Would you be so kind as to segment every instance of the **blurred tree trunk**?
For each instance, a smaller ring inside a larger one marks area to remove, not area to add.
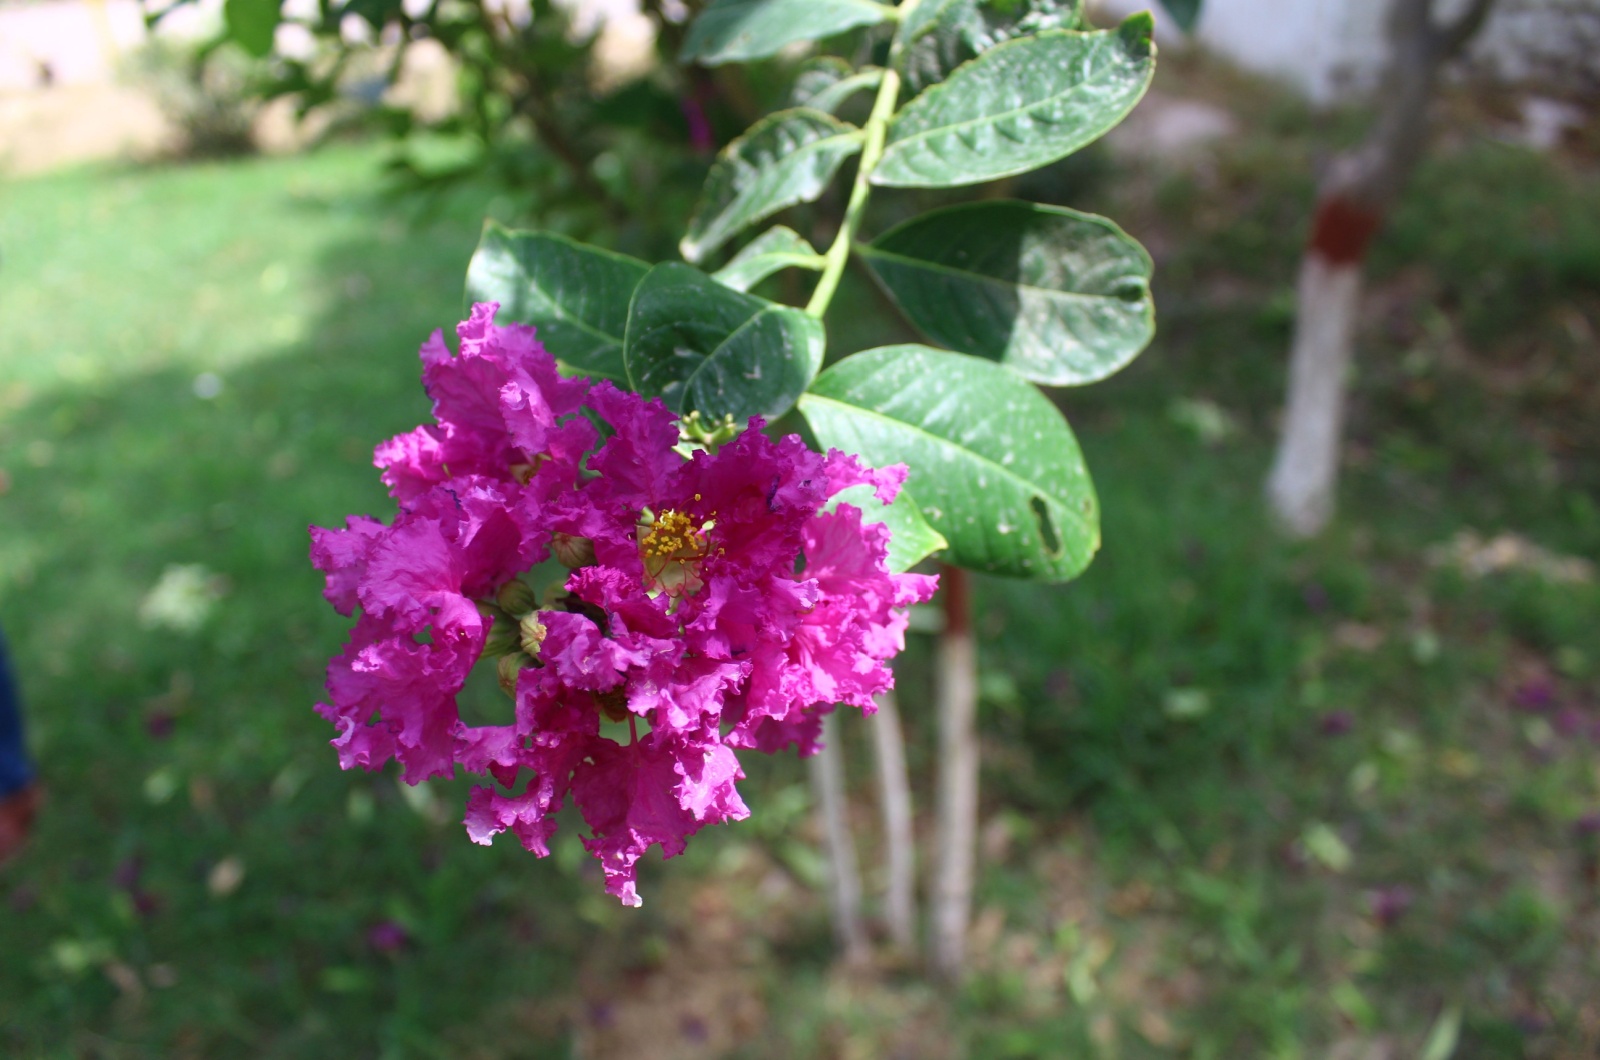
[[[945,613],[945,626],[936,648],[937,706],[940,734],[938,790],[938,861],[933,893],[932,926],[932,958],[935,974],[949,982],[959,981],[963,973],[974,876],[979,769],[979,753],[976,723],[977,670],[967,572],[945,564],[941,569],[941,592]]]
[[[1365,260],[1370,244],[1426,150],[1429,107],[1441,67],[1460,52],[1484,23],[1495,0],[1472,0],[1454,22],[1442,25],[1434,18],[1438,0],[1393,0],[1390,16],[1390,53],[1376,125],[1362,146],[1335,158],[1319,191],[1315,217],[1298,280],[1296,324],[1291,353],[1288,396],[1280,442],[1266,488],[1273,512],[1291,534],[1307,538],[1321,532],[1333,514],[1345,396]]]
[[[905,955],[916,953],[915,868],[913,812],[903,733],[895,696],[892,690],[877,697],[877,711],[872,719],[874,739],[878,768],[886,866],[885,919],[892,942]]]
[[[821,749],[808,760],[828,869],[830,906],[836,942],[848,963],[861,964],[868,957],[868,942],[861,915],[862,888],[854,844],[848,821],[846,788],[837,714],[830,713],[824,717]]]

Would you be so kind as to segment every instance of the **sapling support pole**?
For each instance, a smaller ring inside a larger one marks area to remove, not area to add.
[[[848,822],[846,789],[837,715],[829,712],[824,718],[821,749],[808,760],[827,866],[830,910],[836,942],[848,963],[857,964],[864,962],[868,954],[868,942],[861,914],[862,886],[854,845]]]
[[[949,982],[959,981],[964,968],[974,880],[979,761],[976,719],[977,689],[976,651],[971,628],[971,607],[967,572],[945,564],[941,569],[941,591],[946,625],[938,639],[936,653],[937,705],[940,739],[937,863],[933,892],[932,929],[932,958],[935,974]]]
[[[892,690],[877,697],[877,710],[871,719],[877,763],[884,839],[886,878],[885,884],[884,917],[892,943],[902,954],[909,955],[916,951],[915,864],[913,814],[903,732],[895,696]]]

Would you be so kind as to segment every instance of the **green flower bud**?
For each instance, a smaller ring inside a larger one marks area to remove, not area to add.
[[[518,649],[519,643],[518,627],[515,620],[507,618],[495,618],[486,639],[482,654],[486,657],[498,657]]]
[[[596,559],[593,541],[587,538],[571,535],[558,531],[553,534],[550,547],[552,553],[559,562],[572,570],[596,564]]]
[[[520,617],[536,609],[537,603],[536,597],[532,589],[519,580],[514,579],[500,588],[496,597],[497,604],[513,617]]]
[[[477,601],[476,606],[479,613],[485,617],[492,618],[497,625],[515,624],[515,620],[502,608],[492,601]]]
[[[507,695],[515,699],[517,679],[522,669],[532,665],[532,660],[520,652],[512,652],[501,657],[497,663],[497,674],[500,686]]]
[[[531,657],[537,657],[548,630],[539,619],[537,612],[524,616],[519,624],[520,644],[522,651]]]

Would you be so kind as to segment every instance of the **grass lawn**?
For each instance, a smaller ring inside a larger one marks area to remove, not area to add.
[[[1593,173],[1480,141],[1451,148],[1430,166],[1381,246],[1363,341],[1340,523],[1315,545],[1285,545],[1268,528],[1259,496],[1273,437],[1314,136],[1270,111],[1212,163],[1155,179],[1105,162],[1056,175],[1065,201],[1105,211],[1156,247],[1162,336],[1138,364],[1104,386],[1061,395],[1102,492],[1106,547],[1088,575],[1068,587],[980,581],[985,801],[973,978],[952,998],[893,962],[855,973],[833,967],[801,763],[748,762],[752,820],[698,837],[681,861],[646,866],[643,911],[606,900],[569,827],[549,861],[468,843],[458,823],[467,783],[404,789],[391,774],[342,775],[311,706],[347,624],[321,601],[304,529],[390,508],[370,464],[371,445],[426,416],[414,350],[430,330],[458,319],[462,275],[489,198],[465,192],[424,217],[373,194],[378,152],[346,146],[307,157],[161,169],[90,169],[11,185],[0,208],[0,600],[49,797],[35,844],[0,876],[0,1051],[9,1056],[440,1056],[1392,1057],[1422,1055],[1425,1039],[1459,1057],[1575,1056],[1599,1040],[1600,591],[1544,555],[1600,557],[1599,184]],[[920,807],[932,807],[926,639],[914,638],[900,670]],[[1428,550],[1462,532],[1509,533],[1516,569],[1474,578]],[[844,726],[869,877],[876,848],[865,727]],[[857,284],[840,295],[841,321],[869,313],[873,298]]]

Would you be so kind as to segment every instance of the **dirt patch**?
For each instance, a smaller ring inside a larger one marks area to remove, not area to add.
[[[174,141],[174,130],[153,100],[141,91],[114,85],[81,85],[0,96],[0,164],[0,172],[13,176],[37,175],[66,165],[115,158],[151,158],[167,150]]]

